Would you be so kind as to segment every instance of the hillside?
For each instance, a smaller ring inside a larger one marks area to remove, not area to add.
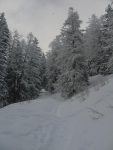
[[[0,110],[0,150],[113,150],[113,77],[111,76],[107,77],[97,76],[90,79],[91,85],[87,91],[71,98],[70,100],[65,100],[57,94],[52,96],[45,92],[42,93],[38,99],[28,102],[19,103],[8,106]]]

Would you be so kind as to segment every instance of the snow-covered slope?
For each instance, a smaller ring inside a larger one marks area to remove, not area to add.
[[[91,78],[91,85],[89,89],[85,92],[74,97],[69,100],[63,100],[59,95],[55,95],[51,96],[46,93],[42,94],[39,99],[30,102],[26,102],[18,104],[14,104],[4,108],[0,110],[0,150],[113,150],[113,77],[108,77],[104,78],[100,76]]]

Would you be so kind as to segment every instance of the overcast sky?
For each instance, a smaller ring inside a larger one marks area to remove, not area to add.
[[[99,16],[104,13],[104,11],[109,1],[110,0],[0,0],[0,9],[1,13],[2,11],[6,13],[6,17],[8,22],[9,27],[12,31],[16,29],[22,34],[25,35],[30,32],[34,32],[33,33],[38,39],[40,43],[40,47],[46,52],[48,50],[48,46],[49,44],[55,37],[57,35],[60,33],[60,29],[65,20],[67,16],[68,7],[72,6],[73,7],[77,10],[80,16],[80,19],[84,21],[83,26],[86,26],[87,21],[88,23],[88,18],[94,13],[98,16]]]

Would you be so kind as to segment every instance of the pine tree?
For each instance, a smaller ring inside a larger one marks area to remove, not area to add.
[[[113,74],[113,55],[112,55],[107,65],[107,74]]]
[[[29,97],[30,98],[32,99],[37,97],[38,96],[39,96],[40,91],[42,87],[41,86],[42,80],[41,71],[42,67],[41,69],[42,65],[41,63],[42,53],[40,47],[38,47],[38,42],[37,38],[34,37],[32,33],[31,32],[28,36],[27,47],[27,52],[26,50],[27,55],[26,60],[27,58],[26,62],[27,64],[25,70],[26,78],[28,87],[27,85],[27,88],[29,89],[27,89]]]
[[[101,28],[101,22],[100,20],[102,19],[99,19],[94,15],[93,14],[89,21],[89,25],[86,30],[84,37],[84,40],[85,54],[88,64],[88,67],[89,75],[97,75],[98,73],[98,67],[97,63],[98,53],[100,50],[101,45],[100,47]]]
[[[7,83],[8,87],[9,103],[14,103],[20,101],[21,101],[21,91],[20,87],[21,81],[20,81],[23,65],[23,49],[22,49],[19,35],[17,31],[15,31],[12,42],[12,45],[9,52],[8,66],[7,71]]]
[[[59,35],[60,36],[56,36],[56,38],[51,42],[50,46],[51,50],[48,52],[47,57],[47,64],[46,68],[47,82],[47,89],[50,93],[54,93],[56,90],[56,83],[58,79],[58,77],[60,73],[60,64],[58,64],[58,61],[60,53],[59,53],[61,49],[62,46],[61,41],[61,36]]]
[[[38,46],[38,41],[31,33],[28,35],[28,39],[27,42],[24,40],[23,39],[21,40],[19,35],[16,31],[13,37],[12,44],[12,45],[10,49],[8,63],[9,64],[8,66],[7,73],[8,71],[7,77],[7,81],[9,97],[9,103],[13,103],[21,101],[28,100],[36,98],[39,94],[42,87],[42,82],[44,66],[42,65],[44,65],[42,61],[42,52],[40,48]]]
[[[60,55],[60,59],[61,69],[61,74],[58,81],[59,87],[63,96],[68,97],[72,96],[85,89],[88,84],[88,79],[85,62],[83,52],[83,35],[80,29],[80,26],[81,22],[79,19],[78,13],[73,10],[75,9],[71,8],[70,7],[68,17],[64,24],[62,31],[62,38],[63,48]]]
[[[6,20],[4,16],[4,14],[3,12],[0,16],[0,105],[5,105],[2,103],[5,103],[7,94],[7,86],[5,80],[6,75],[7,61],[8,50],[9,44],[10,35]]]
[[[41,70],[42,81],[41,85],[43,89],[47,89],[47,83],[46,70],[46,58],[44,53],[42,53],[41,62],[41,67],[42,65]]]
[[[107,10],[106,8],[106,13],[103,17],[103,22],[101,30],[101,49],[98,54],[98,58],[99,70],[100,73],[106,75],[104,74],[108,74],[109,72],[107,68],[108,63],[113,53],[113,10],[111,6],[112,5],[108,5]]]

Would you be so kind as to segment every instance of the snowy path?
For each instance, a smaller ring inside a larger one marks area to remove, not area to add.
[[[105,86],[96,88],[91,88],[88,95],[76,96],[69,100],[65,101],[58,95],[51,96],[46,93],[42,94],[39,99],[29,102],[23,102],[25,103],[11,105],[0,110],[0,150],[113,150],[113,77]]]

